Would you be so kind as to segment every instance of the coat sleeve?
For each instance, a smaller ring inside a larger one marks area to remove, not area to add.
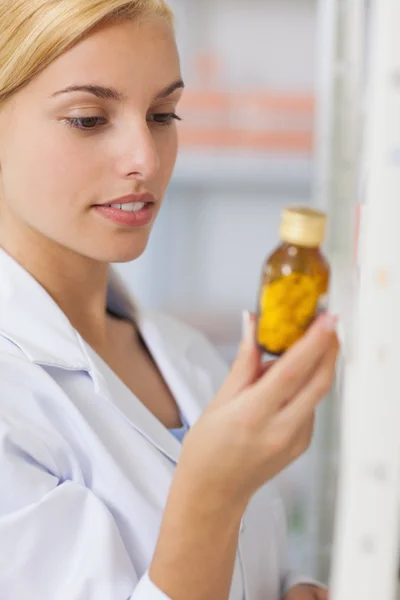
[[[0,367],[0,589],[0,597],[18,600],[171,600],[152,583],[147,572],[139,575],[132,564],[112,515],[106,505],[84,485],[84,479],[79,480],[79,472],[73,481],[64,479],[61,466],[66,454],[65,442],[53,431],[27,417],[20,406],[28,408],[35,400],[28,378],[32,373],[21,371],[17,380],[13,369],[4,368],[4,362]]]
[[[310,578],[299,576],[299,574],[293,571],[289,570],[285,570],[282,574],[282,597],[293,587],[297,585],[309,585],[317,587],[321,589],[328,589],[318,582]]]

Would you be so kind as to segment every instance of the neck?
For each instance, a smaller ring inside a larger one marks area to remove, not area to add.
[[[107,342],[109,327],[109,319],[106,308],[109,265],[83,256],[35,234],[19,236],[14,234],[6,236],[1,231],[0,244],[4,250],[9,254],[36,279],[51,296],[65,314],[73,326],[89,344],[96,347]]]

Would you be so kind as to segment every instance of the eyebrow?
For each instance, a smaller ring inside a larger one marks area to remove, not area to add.
[[[106,87],[98,85],[88,84],[86,85],[72,85],[62,90],[55,92],[51,97],[53,98],[65,94],[77,92],[84,92],[92,94],[100,99],[107,100],[112,100],[122,102],[127,99],[123,93],[112,87]],[[156,99],[161,99],[166,98],[178,89],[182,89],[185,87],[184,83],[181,79],[174,82],[162,90],[157,94]]]

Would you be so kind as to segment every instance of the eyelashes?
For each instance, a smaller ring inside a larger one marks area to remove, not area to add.
[[[154,122],[161,125],[171,125],[174,120],[181,121],[183,120],[175,113],[156,113],[152,115],[148,118],[149,123],[150,122]]]
[[[101,117],[75,117],[73,118],[65,118],[64,123],[69,127],[83,131],[90,131],[99,128],[99,121],[103,121],[102,125],[106,124],[106,120]]]
[[[64,119],[63,122],[67,127],[81,131],[96,131],[107,124],[107,120],[103,117],[91,116],[86,117],[73,117]],[[153,123],[163,127],[172,125],[173,122],[182,120],[177,114],[172,112],[173,113],[155,113],[148,116],[147,120],[149,123]]]

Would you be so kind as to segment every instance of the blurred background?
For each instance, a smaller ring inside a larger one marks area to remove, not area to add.
[[[186,89],[179,113],[184,120],[180,125],[181,150],[172,182],[149,246],[142,258],[131,264],[117,266],[139,301],[150,307],[172,313],[203,331],[229,362],[233,359],[240,338],[242,309],[255,309],[262,262],[277,244],[281,209],[289,205],[314,206],[329,211],[331,230],[326,250],[331,260],[337,262],[339,277],[333,289],[351,289],[349,275],[345,269],[352,251],[355,206],[341,205],[340,200],[332,207],[333,154],[338,151],[335,140],[346,125],[332,105],[332,96],[342,93],[340,59],[335,50],[340,32],[340,16],[333,0],[223,0],[170,0],[176,15],[178,40]],[[327,583],[329,575],[336,476],[337,416],[335,390],[319,410],[314,441],[310,451],[279,478],[288,511],[290,527],[290,566]]]

